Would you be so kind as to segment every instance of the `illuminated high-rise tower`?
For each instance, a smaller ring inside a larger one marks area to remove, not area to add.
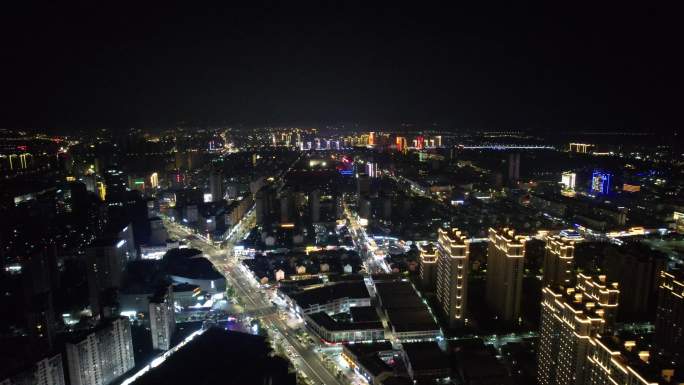
[[[520,307],[522,295],[522,283],[524,263],[525,244],[529,237],[515,234],[514,230],[508,229],[497,230],[489,228],[489,242],[487,260],[486,297],[489,307],[502,319],[506,321],[518,320],[520,316]]]
[[[572,273],[574,266],[574,241],[563,237],[559,235],[555,235],[547,237],[546,242],[543,266],[543,284],[551,286],[561,286],[568,287],[571,285]]]
[[[445,314],[448,315],[450,324],[454,325],[465,321],[467,301],[470,242],[457,228],[448,230],[438,229],[437,293],[437,298]]]
[[[619,292],[616,284],[606,284],[605,276],[591,277],[578,274],[576,287],[554,288],[547,286],[542,291],[540,334],[538,353],[537,379],[540,385],[562,385],[603,384],[603,382],[588,381],[591,377],[599,379],[598,373],[592,373],[591,362],[588,358],[594,351],[598,334],[610,331],[617,308]]]
[[[429,243],[427,244],[418,246],[420,253],[420,269],[419,273],[421,285],[423,289],[429,292],[435,292],[438,255],[437,249],[433,244]]]
[[[656,314],[655,331],[655,343],[657,348],[668,353],[684,356],[684,279],[672,273],[662,271],[660,275],[659,298]]]

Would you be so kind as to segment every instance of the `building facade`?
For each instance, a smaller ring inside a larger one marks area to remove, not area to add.
[[[655,332],[655,344],[659,350],[672,354],[677,354],[684,357],[684,280],[672,273],[662,271],[660,275],[661,277],[661,282],[659,286],[659,292],[658,305],[656,313]]]
[[[467,305],[467,299],[468,281],[470,244],[469,240],[457,228],[448,230],[438,229],[438,249],[437,276],[437,298],[445,315],[448,315],[450,325],[465,321]]]
[[[487,303],[491,310],[496,313],[499,318],[505,321],[514,321],[519,319],[522,293],[522,282],[524,267],[525,244],[529,237],[515,234],[514,230],[505,228],[500,230],[489,228],[488,240],[487,270],[486,281],[486,297]]]
[[[171,339],[175,329],[175,316],[174,309],[173,286],[169,286],[158,292],[150,299],[149,308],[149,315],[153,349],[160,350],[168,350],[171,346]]]
[[[62,354],[55,354],[55,355],[44,358],[38,361],[29,369],[5,379],[0,380],[0,385],[65,385],[65,380],[62,359]]]
[[[94,331],[80,337],[66,344],[66,349],[70,381],[71,385],[107,385],[135,367],[130,325],[128,319],[123,317],[114,319],[101,326]]]
[[[422,288],[429,292],[434,292],[436,288],[437,274],[437,262],[438,258],[437,249],[431,244],[427,244],[425,245],[419,245],[420,258],[419,275]]]
[[[580,274],[577,278],[577,287],[555,288],[547,286],[542,289],[542,299],[537,369],[539,385],[578,385],[587,383],[591,364],[587,358],[592,352],[592,347],[595,343],[593,339],[600,333],[610,330],[618,302],[619,291],[616,284],[606,284],[605,276],[591,277]]]
[[[547,237],[543,264],[543,284],[546,286],[562,286],[567,287],[571,286],[571,282],[574,265],[574,241],[563,237],[559,235],[556,235]]]

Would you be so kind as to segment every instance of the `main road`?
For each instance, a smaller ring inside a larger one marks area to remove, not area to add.
[[[189,239],[189,246],[200,250],[226,278],[229,283],[235,290],[237,295],[245,306],[245,311],[263,314],[260,318],[262,325],[267,328],[270,336],[275,340],[282,338],[292,347],[297,354],[289,357],[298,369],[316,384],[334,384],[345,385],[349,383],[333,375],[324,365],[319,355],[315,353],[312,347],[304,346],[296,337],[295,333],[280,319],[275,311],[264,311],[264,309],[275,310],[265,291],[261,290],[252,278],[248,276],[246,269],[237,256],[233,255],[233,247],[255,224],[255,211],[251,209],[228,238],[225,248],[220,248],[202,238],[197,237],[193,232],[185,227],[173,222],[164,221],[169,234],[179,239]]]

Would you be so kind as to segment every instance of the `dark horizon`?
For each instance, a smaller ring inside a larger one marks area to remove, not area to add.
[[[443,128],[575,130],[631,130],[672,133],[680,128],[681,53],[674,49],[677,37],[673,11],[652,6],[612,8],[604,5],[586,9],[547,4],[540,8],[518,5],[480,7],[473,4],[450,9],[364,7],[346,4],[289,7],[272,3],[264,7],[223,8],[166,6],[162,9],[147,5],[130,9],[98,9],[93,5],[77,6],[49,5],[38,8],[15,3],[1,17],[4,40],[2,59],[5,74],[0,127],[62,130],[137,127],[168,127],[182,121],[280,126],[308,122],[313,125],[346,121],[369,127],[395,127],[406,121],[425,127],[434,123]]]

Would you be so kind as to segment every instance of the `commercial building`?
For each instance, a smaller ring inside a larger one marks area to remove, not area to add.
[[[62,354],[54,354],[39,360],[28,369],[4,379],[0,376],[0,385],[65,385],[65,381],[62,358]]]
[[[659,292],[658,305],[656,313],[655,332],[655,344],[658,349],[667,353],[674,354],[684,357],[684,280],[681,275],[663,271],[660,275],[661,279],[659,287]]]
[[[330,315],[346,312],[352,307],[367,307],[371,305],[370,299],[370,295],[364,281],[352,281],[348,282],[341,282],[319,286],[312,288],[307,288],[289,295],[290,302],[297,313],[303,315],[324,312]]]
[[[489,228],[489,240],[487,260],[486,291],[486,298],[489,308],[496,313],[499,318],[505,321],[511,321],[518,320],[520,316],[520,307],[522,295],[522,281],[524,269],[525,244],[529,237],[521,235],[516,235],[514,230],[506,228],[499,230]]]
[[[437,278],[437,264],[438,258],[437,249],[432,243],[422,245],[418,245],[420,256],[419,275],[422,289],[429,292],[434,292],[436,288]]]
[[[564,189],[573,190],[575,189],[576,183],[576,173],[568,171],[569,172],[563,172],[561,178],[561,185],[562,183]]]
[[[604,172],[599,170],[595,170],[592,174],[590,193],[602,195],[609,194],[611,190],[611,184],[612,174]]]
[[[417,293],[411,283],[406,281],[393,281],[375,282],[375,287],[379,304],[394,336],[398,340],[404,342],[426,341],[433,340],[442,335],[441,330],[426,303]]]
[[[212,294],[221,293],[226,290],[226,280],[224,276],[216,270],[213,264],[207,259],[203,257],[196,257],[186,259],[180,263],[176,263],[169,267],[169,277],[174,284],[188,284],[198,286],[203,291]]]
[[[352,370],[364,377],[370,385],[380,385],[388,378],[393,375],[394,369],[386,363],[395,358],[395,353],[390,342],[380,342],[369,344],[347,344],[343,345],[341,356]]]
[[[175,318],[174,307],[173,286],[169,286],[160,288],[149,301],[149,316],[152,339],[152,345],[154,350],[168,350],[171,346],[171,339],[175,330]]]
[[[338,322],[325,312],[319,312],[304,315],[304,319],[308,328],[312,330],[317,335],[328,343],[355,342],[385,340],[384,328],[377,315],[375,320],[354,322]],[[375,308],[368,308],[374,312]]]
[[[135,367],[130,325],[128,319],[123,317],[107,321],[94,330],[78,336],[74,336],[71,341],[66,344],[66,348],[69,376],[71,385],[107,385]]]
[[[546,237],[546,242],[543,266],[543,284],[546,286],[562,286],[567,287],[571,286],[571,282],[574,268],[574,247],[575,241],[558,235],[554,235]]]
[[[443,381],[448,379],[451,374],[451,366],[446,354],[440,349],[436,342],[420,342],[416,343],[406,343],[402,344],[403,355],[402,356],[409,377],[415,381]]]
[[[538,350],[538,381],[540,385],[548,385],[585,384],[589,377],[590,365],[588,358],[597,335],[611,330],[618,303],[619,290],[616,283],[608,284],[605,280],[605,276],[591,277],[578,273],[576,287],[543,287],[542,292],[540,335]]]
[[[448,230],[438,229],[438,243],[437,282],[437,299],[441,306],[444,313],[448,317],[450,325],[465,321],[467,306],[468,280],[469,264],[470,242],[460,230],[455,228]]]

